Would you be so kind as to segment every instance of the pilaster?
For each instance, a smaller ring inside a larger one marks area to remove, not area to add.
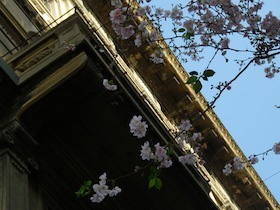
[[[22,160],[15,155],[10,149],[2,148],[0,151],[0,209],[5,210],[29,210],[29,203],[28,182],[28,177],[29,171],[27,167]]]

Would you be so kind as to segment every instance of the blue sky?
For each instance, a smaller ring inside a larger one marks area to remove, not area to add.
[[[214,110],[234,139],[247,157],[252,154],[257,154],[263,152],[272,147],[274,143],[280,141],[280,136],[279,132],[280,126],[279,122],[280,116],[280,109],[276,109],[274,105],[280,105],[280,96],[276,93],[280,83],[280,75],[276,75],[276,77],[269,79],[265,77],[264,67],[252,66],[237,80],[232,84],[232,89],[225,92],[217,102]],[[277,200],[280,202],[280,166],[279,161],[280,155],[275,155],[271,152],[264,161],[260,160],[254,167]],[[220,57],[210,67],[217,72],[208,82],[202,84],[204,85],[202,92],[207,101],[211,101],[216,92],[210,89],[210,85],[216,85],[220,81],[229,81],[239,72],[238,67],[234,62],[230,62],[226,63],[224,59]],[[194,71],[203,71],[207,65],[209,60],[206,56],[205,60],[198,62],[190,62],[183,64],[187,72]],[[280,1],[270,0],[266,0],[263,11],[264,15],[271,9],[276,16],[280,13],[274,8],[280,8]],[[178,3],[187,2],[182,0],[175,0],[171,1],[163,0],[153,0],[152,3],[162,7],[171,8],[169,5]],[[232,38],[230,46],[238,47],[246,44],[243,39]],[[236,58],[236,54],[230,55],[229,53],[228,56],[232,60]],[[240,58],[247,58],[246,55],[239,54]],[[277,57],[278,63],[280,65],[279,56]],[[210,54],[206,50],[205,55]],[[164,29],[168,32],[168,27]]]

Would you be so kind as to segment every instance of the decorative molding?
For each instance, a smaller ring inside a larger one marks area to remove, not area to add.
[[[18,127],[19,125],[15,123],[12,122],[10,123],[4,127],[5,128],[1,131],[0,136],[0,142],[4,142],[10,144],[14,144],[16,140],[15,131],[20,127]]]
[[[44,59],[52,53],[54,48],[55,48],[55,44],[54,44],[49,47],[46,48],[42,51],[33,57],[26,61],[17,65],[14,69],[16,71],[23,72],[30,68],[34,65],[38,63]]]
[[[4,127],[0,133],[0,142],[2,141],[9,144],[15,144],[19,135],[21,138],[21,140],[25,140],[28,143],[34,146],[38,146],[38,142],[24,129],[17,118],[16,118],[11,121]]]
[[[73,58],[56,70],[54,73],[50,75],[38,84],[36,88],[31,91],[26,97],[28,99],[21,107],[16,115],[19,118],[21,114],[33,104],[39,100],[48,93],[50,92],[67,79],[82,68],[86,63],[88,60],[86,53],[82,52],[81,52]]]
[[[39,165],[37,161],[33,158],[29,157],[28,159],[27,157],[27,160],[30,166],[31,165],[35,170],[39,170]]]

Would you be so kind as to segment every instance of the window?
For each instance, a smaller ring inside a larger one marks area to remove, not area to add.
[[[74,5],[71,0],[29,0],[29,1],[38,12],[43,19],[52,27],[56,26],[58,24],[73,14],[74,14]]]
[[[36,37],[33,35],[38,34],[38,30],[35,26],[16,3],[15,1],[11,0],[0,0],[0,56],[6,60],[10,56],[16,52],[22,47],[32,40],[31,37]]]

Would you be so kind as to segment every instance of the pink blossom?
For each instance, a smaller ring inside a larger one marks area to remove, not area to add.
[[[187,30],[189,32],[193,32],[194,24],[195,23],[191,20],[186,20],[183,24],[183,25]]]
[[[182,10],[181,10],[177,7],[176,6],[172,9],[171,14],[172,15],[170,15],[173,20],[181,20],[183,16],[183,14]]]
[[[158,35],[157,31],[154,30],[150,32],[149,35],[149,39],[152,41],[157,41],[158,39]]]
[[[158,143],[154,145],[155,147],[155,159],[160,162],[161,161],[166,158],[167,154],[167,152],[165,148]]]
[[[148,126],[145,121],[142,121],[142,116],[133,116],[133,117],[130,122],[129,124],[130,130],[131,133],[138,138],[143,138],[146,134],[146,133]]]
[[[140,31],[144,31],[142,30],[146,29],[147,25],[148,25],[147,21],[144,20],[142,21],[141,22],[138,26],[138,28]]]
[[[280,21],[276,16],[272,15],[272,14],[271,10],[265,17],[263,21],[261,22],[261,26],[266,32],[266,34],[269,38],[274,39],[275,37],[280,35]]]
[[[277,143],[276,142],[272,148],[274,153],[276,154],[280,154],[280,142]]]
[[[109,15],[110,15],[110,21],[114,24],[120,24],[125,22],[126,21],[126,17],[123,13],[123,9],[121,8],[115,8],[115,9],[111,11]]]
[[[120,35],[123,40],[124,38],[124,40],[129,38],[134,35],[135,32],[134,29],[132,25],[128,25],[124,27],[121,27],[121,31]]]
[[[222,49],[226,49],[229,48],[229,44],[230,40],[227,38],[223,38],[220,43]]]

